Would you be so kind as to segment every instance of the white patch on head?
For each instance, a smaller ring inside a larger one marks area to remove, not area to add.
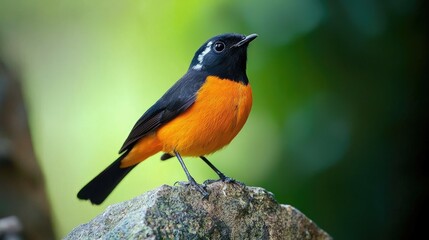
[[[209,42],[208,42],[204,51],[199,54],[197,59],[199,63],[192,67],[193,69],[197,70],[201,70],[203,61],[205,55],[209,53],[211,50],[211,45],[214,43],[211,41]]]

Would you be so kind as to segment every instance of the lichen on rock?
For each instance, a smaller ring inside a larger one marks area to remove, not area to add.
[[[278,204],[271,193],[259,187],[248,187],[235,183],[226,183],[218,181],[207,185],[207,189],[210,194],[208,199],[202,199],[201,194],[189,186],[170,186],[164,185],[128,201],[109,206],[106,211],[88,223],[78,226],[64,239],[121,239],[125,238],[140,239],[331,239],[331,237],[303,214],[291,206]]]

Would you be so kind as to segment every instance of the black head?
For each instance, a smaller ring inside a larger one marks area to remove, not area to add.
[[[216,36],[210,39],[201,46],[197,51],[191,63],[189,70],[198,71],[203,71],[210,75],[213,75],[225,79],[229,79],[247,84],[248,82],[246,72],[247,50],[248,44],[257,37],[257,34],[252,34],[247,36],[233,33],[229,33]]]

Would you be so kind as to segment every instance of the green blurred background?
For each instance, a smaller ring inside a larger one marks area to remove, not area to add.
[[[428,186],[422,162],[426,145],[421,142],[428,126],[422,118],[428,106],[423,97],[427,92],[427,51],[428,42],[423,1],[411,0],[350,0],[204,1],[27,1],[0,0],[0,57],[22,77],[35,150],[45,176],[57,236],[62,237],[79,224],[86,222],[104,210],[110,204],[126,200],[163,184],[170,184],[186,178],[177,160],[161,162],[158,154],[144,162],[125,179],[102,206],[94,206],[75,197],[79,189],[117,157],[117,152],[136,120],[178,79],[184,74],[197,48],[210,37],[224,32],[258,33],[259,37],[249,47],[248,75],[254,91],[254,106],[247,124],[230,146],[209,157],[226,174],[250,185],[261,186],[274,193],[279,202],[295,206],[337,239],[398,239],[408,237],[423,225],[427,214]],[[187,158],[186,163],[198,182],[217,177],[201,160]]]

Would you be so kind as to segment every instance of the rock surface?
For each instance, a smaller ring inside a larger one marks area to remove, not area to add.
[[[109,206],[106,211],[98,216],[88,223],[79,226],[72,231],[65,239],[194,239],[333,239],[303,214],[291,206],[279,204],[275,201],[272,194],[261,188],[255,187],[247,187],[234,183],[215,182],[207,185],[207,189],[210,194],[208,199],[202,199],[201,194],[189,186],[170,186],[164,185],[128,201]]]

